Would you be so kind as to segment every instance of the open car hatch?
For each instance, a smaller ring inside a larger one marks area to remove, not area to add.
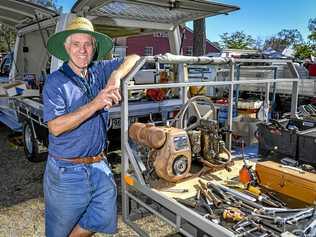
[[[41,21],[59,14],[55,10],[36,4],[22,0],[0,0],[0,23],[7,26],[11,28],[15,28],[20,29],[25,26],[33,23],[37,21]]]
[[[113,37],[117,37],[121,34],[130,35],[149,32],[147,30],[172,30],[176,24],[177,25],[193,20],[222,14],[226,14],[239,9],[239,7],[230,5],[212,2],[204,0],[163,0],[159,1],[149,0],[78,0],[72,8],[72,12],[80,15],[89,16],[97,29]]]

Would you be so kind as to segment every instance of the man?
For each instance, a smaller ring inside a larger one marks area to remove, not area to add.
[[[49,139],[48,158],[44,178],[45,216],[46,236],[50,237],[79,236],[92,236],[94,232],[115,233],[117,224],[116,207],[116,188],[111,171],[102,152],[106,149],[106,136],[109,108],[120,101],[121,97],[119,92],[121,79],[129,72],[140,56],[135,55],[127,56],[124,60],[118,59],[97,61],[112,49],[112,41],[108,36],[94,31],[92,23],[87,18],[77,17],[68,25],[67,30],[54,34],[48,41],[48,49],[51,54],[64,61],[64,64],[47,78],[43,91],[44,109],[44,120],[48,123]]]

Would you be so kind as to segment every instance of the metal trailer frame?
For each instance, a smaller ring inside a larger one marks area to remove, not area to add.
[[[292,83],[292,94],[291,115],[295,117],[298,97],[298,85],[299,77],[297,72],[291,61],[287,61],[294,78],[269,79],[255,80],[251,78],[248,80],[235,81],[235,69],[237,63],[246,62],[273,62],[277,60],[251,59],[225,59],[221,61],[215,60],[204,61],[205,64],[210,64],[227,63],[230,67],[230,81],[189,82],[129,86],[128,82],[142,66],[146,62],[176,63],[201,64],[206,57],[189,57],[183,56],[174,60],[165,60],[160,57],[149,56],[141,58],[130,73],[127,75],[122,84],[122,92],[123,98],[121,106],[122,121],[121,128],[122,171],[121,175],[122,183],[122,204],[123,220],[142,236],[149,236],[133,219],[132,203],[136,202],[136,204],[146,209],[153,214],[175,227],[177,231],[187,236],[234,236],[234,233],[227,229],[204,218],[200,215],[172,199],[151,188],[147,185],[141,172],[141,167],[138,162],[141,158],[135,157],[129,144],[128,133],[128,112],[129,108],[128,99],[128,91],[132,89],[159,88],[187,88],[190,86],[229,86],[229,92],[228,119],[227,123],[228,129],[232,129],[233,96],[233,92],[236,86],[243,84],[256,84],[258,83],[266,85],[266,94],[265,103],[268,108],[269,104],[269,96],[270,84],[282,82]],[[158,206],[159,210],[135,195],[135,191],[155,203],[156,207]],[[231,134],[228,140],[228,147],[231,148]],[[128,177],[131,183],[127,184],[126,177]]]

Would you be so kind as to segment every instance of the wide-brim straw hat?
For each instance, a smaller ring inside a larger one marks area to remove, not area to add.
[[[49,38],[47,44],[47,48],[49,52],[56,57],[64,61],[69,61],[69,56],[66,51],[64,45],[66,38],[70,35],[76,33],[84,33],[89,34],[95,38],[96,44],[95,53],[93,59],[95,60],[99,60],[111,50],[113,46],[112,39],[108,36],[99,32],[95,32],[92,23],[87,19],[83,17],[76,17],[67,26],[66,30],[56,33]]]

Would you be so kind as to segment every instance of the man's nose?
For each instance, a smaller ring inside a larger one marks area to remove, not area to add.
[[[85,52],[87,50],[87,46],[85,44],[81,44],[79,48],[80,52]]]

